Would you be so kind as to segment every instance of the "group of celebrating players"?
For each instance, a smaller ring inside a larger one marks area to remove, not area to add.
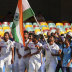
[[[24,31],[25,46],[22,44],[14,41],[14,39],[9,36],[11,35],[7,32],[4,33],[4,37],[2,38],[0,35],[0,72],[3,72],[4,65],[5,67],[5,72],[26,72],[24,71],[31,72],[59,72],[60,68],[62,71],[63,72],[72,72],[72,33],[70,32],[68,32],[65,36],[64,34],[60,35],[59,32],[60,31],[58,31],[54,33],[52,33],[48,32],[46,37],[44,39],[44,36],[40,34],[41,35],[37,35],[33,33],[29,33],[26,31]]]

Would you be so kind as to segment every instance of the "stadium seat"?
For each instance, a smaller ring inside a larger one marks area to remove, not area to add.
[[[4,33],[2,29],[0,29],[0,34],[3,38],[4,34]]]
[[[41,29],[36,29],[35,31],[36,33],[41,31],[39,30]]]
[[[33,28],[38,27],[40,26],[34,25],[33,24]]]
[[[49,29],[48,30],[50,29],[47,27],[42,27],[42,31],[45,30]]]
[[[33,24],[34,25],[38,25],[35,21]]]
[[[40,31],[36,33],[37,35],[41,34],[41,31]]]
[[[40,22],[40,25],[47,25],[47,26],[49,25],[45,22]]]
[[[1,21],[0,24],[1,25],[2,25]]]
[[[39,27],[35,27],[34,30],[39,29],[41,29]]]
[[[56,26],[63,26],[63,23],[56,23]]]
[[[13,22],[10,22],[9,28],[10,27],[11,28],[13,24]]]
[[[56,31],[56,29],[52,29],[51,32],[51,33],[55,33]]]
[[[8,27],[8,25],[6,24],[2,24],[2,27]]]
[[[57,27],[55,25],[55,23],[48,23],[49,28],[53,27]]]
[[[67,32],[72,32],[72,30],[70,29],[68,29]]]
[[[55,29],[57,29],[55,27],[51,27],[50,30]]]
[[[66,32],[65,31],[61,31],[60,34],[61,36],[61,34],[65,34]]]
[[[3,27],[3,30],[10,29],[10,27]]]
[[[31,22],[27,22],[27,23],[24,24],[26,25],[32,25],[32,23]]]
[[[63,26],[56,26],[56,28],[63,28]]]
[[[9,32],[10,34],[11,30],[9,29],[5,29],[4,32]]]
[[[28,27],[25,29],[29,32],[30,31],[34,31],[33,28],[34,27]]]
[[[64,30],[66,28],[72,28],[69,26],[64,26]]]
[[[47,27],[47,25],[41,25],[40,27],[42,28],[43,27]]]
[[[70,23],[64,23],[64,26],[70,26]]]
[[[72,27],[72,22],[71,25]]]
[[[1,25],[0,28],[1,29],[2,29]]]
[[[48,32],[50,30],[47,29],[45,30],[42,31],[44,32]]]
[[[34,26],[31,25],[25,25],[25,28],[32,27]]]

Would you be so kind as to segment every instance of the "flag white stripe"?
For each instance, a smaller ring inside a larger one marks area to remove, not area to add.
[[[27,0],[22,0],[23,11],[24,11],[30,8],[30,6]]]
[[[22,38],[20,32],[20,30],[19,23],[16,27],[16,31],[19,41],[19,42],[23,44]]]

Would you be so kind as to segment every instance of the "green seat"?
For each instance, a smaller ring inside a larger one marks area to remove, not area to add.
[[[38,35],[42,33],[40,32],[35,33]]]
[[[71,25],[72,27],[72,22]]]
[[[56,23],[48,23],[49,28],[52,27],[56,27],[55,24]]]
[[[28,25],[32,25],[32,23],[30,22],[28,22],[24,24]]]
[[[70,26],[64,26],[64,30],[66,28],[70,28]]]
[[[10,22],[9,28],[10,27],[11,28],[13,24],[13,22]]]
[[[54,29],[50,31],[52,32],[50,33],[55,33],[57,31]]]
[[[8,27],[8,25],[6,24],[2,24],[2,27]]]
[[[33,24],[34,25],[38,25],[35,21]]]
[[[35,27],[34,30],[39,29],[41,29],[39,27]]]
[[[34,31],[32,27],[28,27],[25,29],[29,32],[30,31]]]
[[[63,26],[58,26],[55,28],[63,28]]]
[[[39,27],[43,28],[41,27],[47,27],[47,25],[43,25]]]

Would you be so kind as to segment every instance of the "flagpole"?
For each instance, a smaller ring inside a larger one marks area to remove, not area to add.
[[[42,29],[39,30],[41,30],[41,34],[42,33],[44,38],[47,44],[47,41],[43,33]],[[38,22],[36,17],[34,16],[35,19],[40,29],[40,26],[39,22]]]
[[[42,29],[39,30],[41,30],[41,32],[45,40],[47,45],[49,46],[47,41],[43,33]],[[34,16],[35,20],[37,23],[39,27],[40,28],[40,25],[39,22],[38,23],[36,16],[35,18],[35,14]],[[50,51],[51,53],[51,49],[48,47]]]
[[[41,28],[41,33],[42,33],[47,45],[50,51],[51,54],[51,48],[50,48],[46,39],[42,31],[42,30]],[[35,16],[34,17],[36,21],[39,26],[40,29],[40,25]],[[53,58],[55,59],[54,55]]]
[[[48,43],[43,33],[42,29],[39,30],[41,30],[41,34],[42,34],[48,46]],[[40,29],[40,26],[39,22],[38,22],[36,17],[34,16],[35,19]],[[50,50],[51,52],[51,49]]]

